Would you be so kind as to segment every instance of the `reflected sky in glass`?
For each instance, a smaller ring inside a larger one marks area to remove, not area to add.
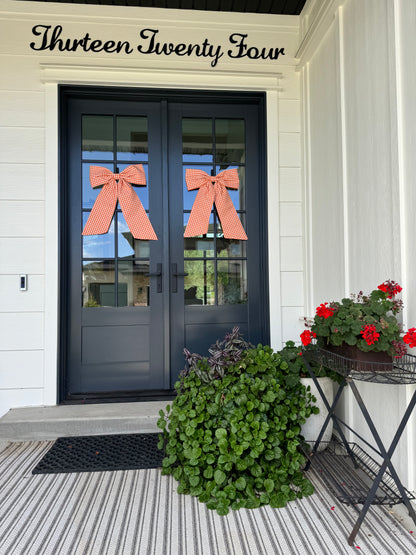
[[[142,258],[149,258],[150,254],[150,242],[133,238],[132,234],[127,224],[123,214],[119,211],[118,216],[118,258],[125,258],[131,257]]]
[[[114,218],[110,226],[108,234],[84,236],[82,237],[83,245],[83,258],[111,258],[115,256],[114,239]],[[83,227],[84,227],[90,213],[83,213]]]

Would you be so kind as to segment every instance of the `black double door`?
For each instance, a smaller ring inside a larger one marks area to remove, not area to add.
[[[69,89],[62,96],[63,157],[62,200],[62,221],[64,229],[62,244],[62,400],[76,399],[80,396],[121,398],[171,390],[184,365],[183,347],[205,354],[210,345],[236,325],[252,343],[268,341],[267,282],[265,222],[266,205],[262,153],[262,99],[245,96],[201,98],[172,95],[142,97],[136,92],[115,93]],[[82,231],[101,188],[91,188],[90,166],[99,166],[118,174],[131,165],[142,165],[146,178],[146,186],[133,186],[157,235],[157,240],[134,239],[118,202],[107,234],[82,236]],[[248,241],[225,238],[217,210],[212,206],[207,233],[184,239],[184,233],[198,190],[188,190],[185,178],[186,169],[200,169],[213,176],[227,169],[238,170],[239,190],[228,190],[234,206],[248,236]]]

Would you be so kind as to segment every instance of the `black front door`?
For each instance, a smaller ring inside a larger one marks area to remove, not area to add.
[[[255,96],[211,96],[150,94],[145,97],[136,91],[68,89],[62,90],[62,123],[63,163],[61,195],[62,203],[62,322],[61,347],[63,368],[62,401],[84,397],[123,397],[171,390],[183,365],[183,347],[206,354],[209,345],[237,325],[252,343],[268,341],[265,225],[266,205],[262,153],[262,100]],[[119,202],[107,233],[83,236],[82,231],[101,189],[90,187],[90,166],[98,166],[118,175],[131,165],[142,165],[147,185],[133,186],[157,235],[157,240],[134,239]],[[201,170],[212,176],[231,169],[238,175],[239,188],[228,192],[248,237],[248,241],[224,237],[220,216],[213,205],[205,232],[197,236],[183,237],[198,191],[188,189],[185,177],[186,169]]]

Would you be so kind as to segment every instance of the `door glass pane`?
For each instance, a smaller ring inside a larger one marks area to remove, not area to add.
[[[189,275],[184,277],[185,299],[185,305],[215,305],[215,279],[214,262],[211,260],[185,260],[184,267],[184,271]]]
[[[124,117],[126,116],[119,116],[116,118],[117,132],[117,160],[128,160],[132,162],[142,162],[148,160],[148,139],[147,118],[138,116]]]
[[[114,241],[114,217],[107,234],[84,236],[82,237],[83,247],[83,258],[112,258],[115,256]],[[90,213],[90,212],[83,212],[83,225],[84,227]]]
[[[221,225],[216,210],[212,206],[207,234],[184,239],[184,248],[185,270],[189,275],[185,278],[184,285],[185,304],[208,305],[240,304],[247,302],[246,253],[246,241],[224,239]],[[245,130],[245,119],[220,118],[215,120],[215,141],[211,140],[212,120],[208,118],[184,118],[182,122],[183,140],[183,189],[184,229],[185,229],[199,190],[188,191],[185,178],[187,168],[199,169],[210,175],[229,169],[237,169],[239,178],[239,190],[227,189],[241,223],[245,229],[246,194],[245,173]]]
[[[222,260],[217,262],[218,299],[218,305],[231,304],[243,304],[247,303],[247,278],[246,261],[238,260]]]
[[[206,257],[204,256],[213,257],[214,255],[214,217],[211,212],[207,234],[188,238],[184,238],[184,256],[187,257]],[[190,213],[184,213],[184,232],[189,219]]]
[[[246,257],[246,241],[241,241],[233,239],[226,239],[222,237],[217,236],[216,245],[217,255],[219,258]]]
[[[228,188],[227,189],[236,210],[245,210],[246,185],[245,180],[245,167],[241,166],[239,167],[235,165],[222,165],[216,167],[216,174],[227,169],[238,169],[239,185],[239,189],[235,190]]]
[[[118,306],[149,306],[149,284],[149,269],[149,261],[119,261],[118,266]]]
[[[113,116],[95,116],[84,115],[82,118],[82,157],[86,160],[108,160],[113,159]]]
[[[82,286],[82,302],[84,307],[90,307],[115,306],[115,270],[114,261],[103,260],[101,261],[83,261]]]
[[[118,212],[118,258],[125,258],[129,257],[140,258],[149,258],[150,252],[150,245],[149,241],[135,239],[127,225],[126,221],[122,212]]]
[[[211,118],[182,118],[182,125],[183,149],[183,162],[190,162],[195,163],[208,162],[208,163],[213,161],[213,143],[212,139],[213,135],[212,120]]]
[[[216,159],[217,163],[224,164],[241,163],[245,163],[245,125],[243,119],[216,119],[215,122]]]
[[[113,163],[101,163],[97,164],[88,162],[82,163],[82,208],[92,208],[98,195],[102,189],[102,187],[98,187],[92,188],[90,181],[90,167],[96,165],[107,168],[112,172],[114,168]]]

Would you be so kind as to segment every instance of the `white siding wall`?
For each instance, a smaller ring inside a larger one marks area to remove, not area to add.
[[[57,172],[58,150],[57,87],[59,83],[70,84],[229,90],[255,90],[267,92],[268,163],[268,189],[270,226],[269,259],[272,345],[279,348],[284,340],[298,337],[301,317],[304,313],[303,220],[302,215],[300,113],[299,75],[295,73],[295,52],[298,41],[298,17],[247,15],[103,6],[25,2],[0,0],[0,62],[2,70],[0,91],[0,415],[12,407],[56,403],[58,312],[58,257]],[[228,36],[235,32],[247,33],[253,45],[285,48],[286,55],[277,61],[221,58],[216,68],[211,68],[209,59],[167,56],[119,55],[102,53],[60,52],[35,52],[28,47],[34,39],[31,29],[36,25],[62,25],[64,38],[80,38],[88,31],[92,38],[128,40],[134,45],[142,28],[160,29],[160,38],[167,41],[197,43],[208,37],[211,43],[222,45],[225,52],[229,47]],[[28,292],[18,291],[18,276],[28,274]]]
[[[299,75],[294,73],[285,75],[281,82],[282,90],[279,94],[279,189],[280,246],[281,306],[282,338],[284,342],[290,340],[297,340],[302,327],[301,319],[304,315],[304,286],[302,200],[301,155],[301,129]],[[273,295],[274,281],[271,277],[270,288]],[[275,343],[274,347],[279,347],[279,343]]]
[[[415,114],[414,101],[416,89],[412,60],[415,44],[414,32],[416,20],[414,2],[381,0],[308,1],[302,17],[301,27],[304,38],[300,48],[302,87],[308,93],[304,96],[306,172],[305,179],[305,194],[310,196],[306,236],[311,235],[307,281],[311,283],[310,315],[319,303],[363,290],[368,291],[387,279],[395,279],[405,287],[404,298],[406,305],[405,324],[416,326],[416,308],[413,241],[415,231],[413,213],[415,205],[414,164]],[[360,384],[359,388],[384,440],[389,444],[414,387]],[[416,415],[413,416],[394,458],[400,474],[412,490],[416,485],[414,432]],[[346,395],[339,411],[366,438],[371,439],[367,427],[351,395]]]
[[[0,415],[10,406],[43,404],[44,368],[44,217],[44,100],[39,79],[35,79],[35,68],[24,62],[16,68],[2,49],[0,59],[3,76],[1,81],[0,102],[0,173],[1,177],[0,194],[0,394]],[[19,291],[19,274],[29,274],[28,290],[24,292]]]

